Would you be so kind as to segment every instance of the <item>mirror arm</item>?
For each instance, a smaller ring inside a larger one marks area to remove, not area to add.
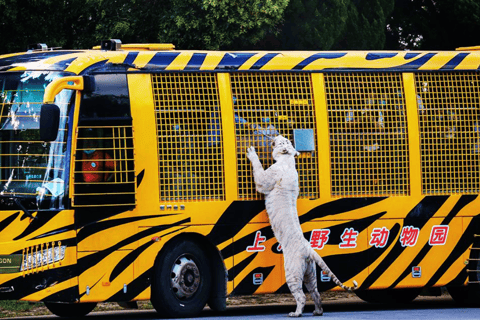
[[[64,89],[79,90],[84,90],[84,80],[82,76],[67,76],[69,77],[64,77],[53,80],[46,88],[45,91],[43,101],[44,104],[53,104],[56,96]]]

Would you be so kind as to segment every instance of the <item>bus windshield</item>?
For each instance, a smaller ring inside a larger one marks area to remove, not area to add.
[[[64,73],[47,71],[30,71],[18,73],[0,73],[0,196],[2,204],[9,203],[16,198],[22,199],[23,204],[27,207],[35,209],[45,208],[52,209],[62,209],[66,177],[66,166],[67,137],[66,132],[68,108],[72,95],[72,90],[64,90],[55,98],[55,103],[60,109],[60,119],[59,132],[56,140],[51,142],[40,141],[39,120],[41,106],[45,89],[50,82],[65,75]]]

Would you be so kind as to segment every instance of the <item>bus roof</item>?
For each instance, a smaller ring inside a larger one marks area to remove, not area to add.
[[[143,45],[122,45],[122,49],[115,51],[93,50],[60,50],[34,51],[0,56],[0,71],[26,71],[33,70],[63,71],[79,75],[95,73],[113,72],[126,69],[130,72],[175,71],[195,71],[216,72],[239,71],[245,72],[252,71],[304,71],[308,72],[323,71],[404,71],[408,72],[419,71],[445,71],[480,70],[480,51],[476,50],[438,51],[326,51],[322,52],[302,51],[280,51],[276,52],[254,51],[250,52],[194,51],[173,50],[173,46]]]

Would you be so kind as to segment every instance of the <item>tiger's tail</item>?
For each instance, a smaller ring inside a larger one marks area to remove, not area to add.
[[[333,282],[342,288],[348,291],[352,291],[356,290],[358,287],[357,281],[353,280],[353,287],[345,286],[335,275],[330,269],[319,254],[312,248],[311,249],[311,253],[312,251],[311,257],[323,271],[327,273],[329,277],[333,280]]]

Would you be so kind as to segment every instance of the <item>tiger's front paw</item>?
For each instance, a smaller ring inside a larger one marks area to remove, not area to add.
[[[247,157],[250,161],[254,161],[254,160],[258,159],[258,157],[256,153],[255,148],[252,146],[250,146],[247,150]]]

